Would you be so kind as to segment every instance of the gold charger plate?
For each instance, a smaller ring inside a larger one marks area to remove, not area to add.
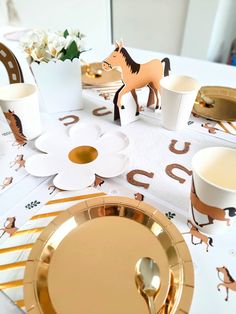
[[[123,197],[101,197],[81,203],[70,208],[59,216],[48,225],[35,243],[27,262],[24,283],[25,305],[28,313],[91,314],[148,314],[148,309],[144,299],[138,292],[135,282],[135,265],[139,258],[146,256],[153,258],[157,263],[160,269],[161,287],[155,299],[155,303],[158,313],[188,313],[192,300],[194,285],[194,277],[192,261],[188,248],[181,234],[171,222],[156,209],[142,202]]]
[[[217,121],[236,121],[236,89],[227,87],[215,86],[203,86],[200,90],[197,96],[193,109],[193,113],[206,118]],[[204,99],[208,99],[209,98],[211,104],[204,103]],[[212,105],[211,103],[212,99]]]
[[[82,67],[82,83],[85,85],[94,85],[98,86],[103,85],[107,85],[121,80],[121,72],[116,69],[114,69],[110,71],[104,71],[102,68],[102,63],[90,63],[92,64],[84,65]],[[97,73],[101,73],[99,77],[95,77],[96,72]]]

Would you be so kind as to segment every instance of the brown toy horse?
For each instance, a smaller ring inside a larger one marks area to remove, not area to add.
[[[228,301],[228,295],[229,289],[236,292],[236,282],[232,277],[230,274],[228,269],[224,266],[222,267],[217,267],[216,269],[218,273],[218,276],[219,280],[223,283],[219,283],[217,286],[218,291],[220,291],[220,286],[225,287],[226,291],[226,296],[225,301]],[[222,280],[219,275],[220,271],[223,275],[223,280]]]
[[[1,233],[0,238],[6,233],[8,233],[11,237],[18,229],[15,225],[16,218],[14,217],[9,217],[6,220],[5,224],[4,222],[4,228],[0,228],[0,230],[3,230],[2,235]]]
[[[106,58],[103,62],[103,69],[107,71],[114,69],[112,68],[117,66],[121,67],[122,73],[122,78],[123,84],[120,89],[116,92],[113,102],[119,108],[124,109],[124,107],[121,103],[122,96],[127,93],[131,92],[133,96],[137,106],[136,115],[140,114],[139,113],[139,107],[136,93],[136,89],[148,86],[150,90],[149,95],[147,106],[153,105],[154,103],[156,110],[158,107],[158,92],[160,89],[160,80],[163,75],[163,69],[162,62],[165,62],[164,76],[168,76],[170,68],[170,62],[168,58],[165,58],[162,60],[155,59],[143,64],[139,64],[134,61],[130,56],[127,51],[123,46],[123,42],[116,42],[116,47],[109,57]]]

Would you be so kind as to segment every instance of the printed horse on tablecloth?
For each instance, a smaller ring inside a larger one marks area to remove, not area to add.
[[[15,225],[16,218],[14,217],[9,217],[6,220],[5,224],[4,222],[4,228],[0,228],[0,230],[4,230],[3,231],[1,235],[0,238],[6,233],[8,233],[11,237],[18,229]]]
[[[236,216],[236,208],[234,207],[230,207],[224,208],[224,209],[213,206],[208,205],[201,201],[198,197],[195,190],[194,184],[192,181],[191,196],[191,202],[192,216],[195,223],[201,227],[215,223],[214,222],[214,220],[222,221],[226,221],[228,227],[229,225],[230,227],[230,219],[231,218],[226,217],[227,211],[229,216],[229,217],[233,217]],[[194,213],[194,209],[200,213],[207,216],[208,218],[208,222],[206,223],[200,224],[196,221]]]
[[[206,244],[206,251],[208,252],[209,245],[213,247],[213,240],[212,238],[205,235],[198,230],[198,227],[197,229],[189,219],[187,222],[187,224],[191,231],[182,233],[183,234],[191,234],[191,241],[193,245],[198,245],[204,243]],[[199,241],[201,242],[197,242],[197,243],[193,241],[194,237],[195,237],[201,240]]]
[[[18,145],[22,146],[26,145],[27,141],[27,140],[24,134],[23,135],[23,130],[20,118],[13,112],[15,111],[8,110],[8,112],[4,112],[4,114],[6,118],[15,137],[17,144]]]
[[[158,107],[158,92],[160,89],[160,80],[163,75],[163,69],[162,62],[165,62],[164,76],[168,76],[170,69],[170,62],[168,58],[165,58],[162,60],[155,59],[143,64],[136,63],[130,56],[126,49],[123,47],[123,43],[116,42],[116,47],[112,54],[103,61],[103,69],[107,71],[114,69],[112,68],[117,66],[121,67],[122,73],[122,77],[123,85],[117,91],[113,100],[115,107],[118,106],[118,108],[124,109],[124,105],[121,104],[121,100],[123,95],[131,91],[137,106],[136,113],[137,116],[139,113],[139,106],[136,92],[135,90],[142,87],[149,86],[149,96],[147,106],[153,105],[154,103],[156,110]]]
[[[6,177],[3,181],[3,182],[0,186],[0,190],[1,190],[5,189],[8,185],[12,184],[13,180],[13,177]]]
[[[216,269],[218,273],[218,277],[222,283],[219,283],[217,286],[218,291],[220,291],[220,287],[222,286],[226,288],[226,296],[225,301],[228,301],[228,293],[229,289],[236,291],[236,282],[232,277],[230,274],[228,269],[224,266],[222,267],[217,267]],[[220,272],[224,275],[223,280],[221,279],[219,274]]]
[[[17,155],[15,159],[15,160],[10,163],[10,168],[15,167],[13,166],[18,165],[18,168],[15,169],[15,171],[18,171],[20,168],[25,167],[25,163],[24,156],[23,154],[19,154],[21,155]]]

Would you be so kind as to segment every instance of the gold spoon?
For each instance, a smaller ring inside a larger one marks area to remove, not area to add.
[[[156,314],[155,303],[154,305],[154,300],[159,290],[160,286],[160,273],[159,268],[155,261],[152,258],[148,257],[141,257],[137,262],[135,268],[135,279],[136,285],[140,294],[142,295],[147,303],[149,309],[149,313],[152,314]]]

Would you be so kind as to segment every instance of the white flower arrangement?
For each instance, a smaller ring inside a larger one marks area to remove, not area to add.
[[[84,35],[78,30],[73,30],[67,29],[63,32],[54,32],[37,29],[29,32],[21,39],[21,46],[26,53],[30,60],[30,62],[36,61],[37,62],[46,62],[60,60],[64,61],[68,59],[72,60],[76,58],[79,58],[81,53],[85,51],[83,39]]]

